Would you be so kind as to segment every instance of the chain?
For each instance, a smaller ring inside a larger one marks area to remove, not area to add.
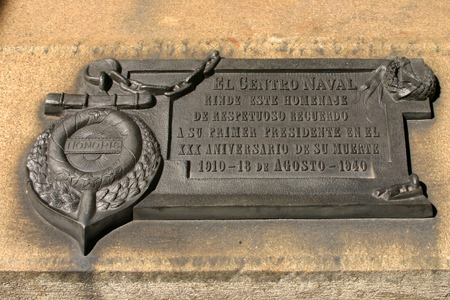
[[[170,98],[176,98],[184,95],[195,88],[195,86],[213,74],[215,68],[221,59],[218,51],[216,50],[211,54],[188,76],[184,79],[168,85],[158,85],[146,84],[133,79],[129,79],[122,75],[120,63],[116,60],[112,59],[105,59],[104,62],[108,63],[110,66],[109,70],[105,70],[100,72],[99,76],[93,76],[89,75],[89,66],[85,69],[84,76],[84,80],[89,83],[98,86],[101,91],[108,91],[110,86],[108,83],[115,82],[119,85],[120,89],[129,93],[137,94],[144,93],[149,93],[155,95],[164,95]]]

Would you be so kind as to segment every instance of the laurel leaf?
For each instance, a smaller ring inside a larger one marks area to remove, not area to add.
[[[74,178],[70,177],[67,179],[69,180],[69,184],[72,186],[73,186],[79,181]]]
[[[29,174],[30,178],[33,182],[37,182],[39,181],[38,178],[37,173],[33,171],[32,170]]]
[[[139,188],[132,188],[129,193],[129,197],[131,198],[137,196],[140,192]]]
[[[140,181],[139,181],[138,185],[139,189],[143,190],[144,189],[147,187],[147,181],[143,180],[142,180]]]
[[[56,180],[54,180],[52,185],[54,190],[59,190],[61,187],[61,182]]]
[[[128,187],[129,183],[129,179],[126,175],[121,181],[121,186],[124,187]]]
[[[72,175],[74,173],[73,170],[70,170],[66,168],[62,168],[62,173],[68,176]]]
[[[107,210],[110,205],[108,202],[104,201],[97,201],[97,209],[101,211],[106,210]]]
[[[117,193],[121,186],[120,183],[118,183],[111,186],[109,190],[110,190],[110,193]]]
[[[67,194],[69,193],[69,189],[67,184],[64,182],[62,182],[60,192],[62,194]]]
[[[35,161],[31,160],[29,160],[27,164],[28,169],[31,170],[35,170],[37,167],[37,165]]]
[[[129,188],[131,189],[133,189],[137,188],[137,183],[139,183],[135,180],[131,181],[130,182]]]
[[[116,208],[123,204],[124,203],[126,202],[124,200],[116,199],[115,201],[111,202],[111,206],[110,207],[112,208]]]
[[[83,184],[83,188],[85,188],[89,187],[90,183],[88,180],[86,180],[81,184]]]
[[[42,193],[40,196],[42,200],[43,200],[48,203],[51,199],[50,197],[50,193]]]
[[[72,197],[68,194],[61,194],[60,196],[63,201],[67,203],[71,203],[72,201]]]
[[[116,198],[117,194],[115,193],[108,193],[103,199],[103,201],[110,202],[114,201]]]
[[[117,195],[118,200],[119,199],[126,199],[128,195],[129,191],[128,188],[121,188]]]
[[[103,199],[106,195],[108,193],[108,189],[103,189],[99,191],[96,194],[96,198],[98,201]]]
[[[40,156],[37,161],[37,163],[40,163],[38,164],[42,165],[47,162],[46,161],[46,160],[45,156]]]
[[[43,185],[43,193],[46,193],[50,192],[52,187],[48,184],[46,183],[44,184]]]
[[[74,203],[67,203],[61,207],[64,210],[70,212],[74,212],[77,208],[78,204],[75,205]]]
[[[34,187],[35,191],[39,194],[43,192],[44,190],[43,185],[39,183],[35,182],[37,183],[34,183]]]
[[[92,176],[91,176],[87,173],[82,174],[79,178],[82,180],[90,181],[88,180],[90,180]]]

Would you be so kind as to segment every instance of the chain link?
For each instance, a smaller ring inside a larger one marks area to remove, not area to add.
[[[211,54],[188,76],[184,79],[168,85],[157,85],[147,84],[127,78],[121,74],[121,67],[119,62],[113,59],[105,59],[104,61],[108,63],[110,67],[108,70],[101,71],[99,76],[96,77],[89,75],[89,66],[85,69],[84,80],[90,84],[98,86],[101,91],[108,91],[108,80],[115,82],[119,85],[120,89],[126,92],[135,94],[148,93],[155,95],[164,95],[170,98],[176,98],[184,95],[193,89],[206,78],[212,75],[221,58],[217,50]]]

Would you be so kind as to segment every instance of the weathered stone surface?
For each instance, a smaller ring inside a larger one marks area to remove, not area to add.
[[[448,284],[450,276],[446,271],[416,271],[356,272],[303,272],[295,273],[261,272],[244,273],[236,272],[172,273],[168,274],[155,272],[139,273],[118,272],[114,273],[74,273],[8,272],[0,274],[0,295],[2,299],[55,299],[59,300],[92,299],[228,299],[447,299],[450,291]]]
[[[188,275],[159,294],[161,298],[177,295],[206,295],[213,282],[217,293],[226,294],[233,282],[233,278],[222,281],[213,278],[206,283],[196,284],[195,275],[204,272],[300,272],[361,271],[378,276],[376,281],[355,279],[348,273],[341,273],[342,281],[325,274],[326,280],[292,275],[292,282],[279,280],[280,295],[294,297],[297,282],[343,290],[342,298],[361,297],[372,294],[380,298],[413,297],[413,287],[420,291],[416,297],[442,298],[448,295],[448,271],[450,267],[450,176],[450,157],[448,153],[450,132],[450,86],[449,1],[435,1],[431,4],[406,1],[372,1],[351,5],[338,1],[314,1],[300,5],[294,1],[228,1],[213,5],[209,2],[150,1],[120,2],[108,1],[54,2],[5,1],[1,3],[0,22],[2,33],[0,40],[0,102],[3,108],[0,118],[2,133],[0,137],[0,187],[3,193],[0,214],[0,271],[24,271],[23,276],[11,277],[5,272],[3,281],[27,286],[14,292],[5,285],[0,288],[8,294],[3,298],[38,298],[40,293],[33,283],[47,287],[54,300],[68,291],[50,287],[65,283],[65,276],[32,280],[32,271],[161,272],[176,282],[178,271]],[[164,58],[202,58],[213,49],[218,49],[225,58],[299,58],[304,57],[383,58],[392,55],[423,58],[439,79],[441,89],[439,98],[434,104],[435,119],[409,123],[412,168],[427,185],[429,200],[436,206],[437,214],[433,219],[323,220],[217,221],[135,222],[125,226],[105,237],[87,257],[82,256],[73,240],[44,222],[30,207],[26,193],[24,161],[35,138],[50,122],[43,119],[43,100],[48,92],[73,91],[76,84],[74,80],[81,68],[93,60],[111,56],[120,59]],[[80,281],[87,291],[80,291],[80,296],[101,294],[103,288],[115,288],[140,295],[130,279],[120,280],[105,276],[96,284]],[[256,299],[266,285],[251,276],[236,285],[242,290],[252,288]],[[412,278],[413,270],[426,270],[411,281],[410,289],[403,289],[406,278]],[[335,295],[320,293],[319,289],[308,289],[310,295],[321,298]],[[352,283],[356,294],[344,294]],[[433,269],[446,270],[430,274]],[[118,273],[128,278],[133,275]]]

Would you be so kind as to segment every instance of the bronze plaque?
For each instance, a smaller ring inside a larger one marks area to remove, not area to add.
[[[329,59],[291,59],[269,60],[223,59],[215,52],[204,61],[174,60],[118,61],[109,59],[93,62],[84,70],[85,86],[80,87],[80,94],[49,94],[46,103],[46,115],[61,115],[61,119],[38,138],[28,161],[29,179],[35,207],[49,222],[72,235],[87,253],[103,234],[133,219],[225,219],[272,218],[418,218],[434,216],[433,207],[424,195],[421,181],[408,167],[407,120],[432,118],[431,104],[436,90],[436,78],[422,60],[399,57],[371,60]]]

